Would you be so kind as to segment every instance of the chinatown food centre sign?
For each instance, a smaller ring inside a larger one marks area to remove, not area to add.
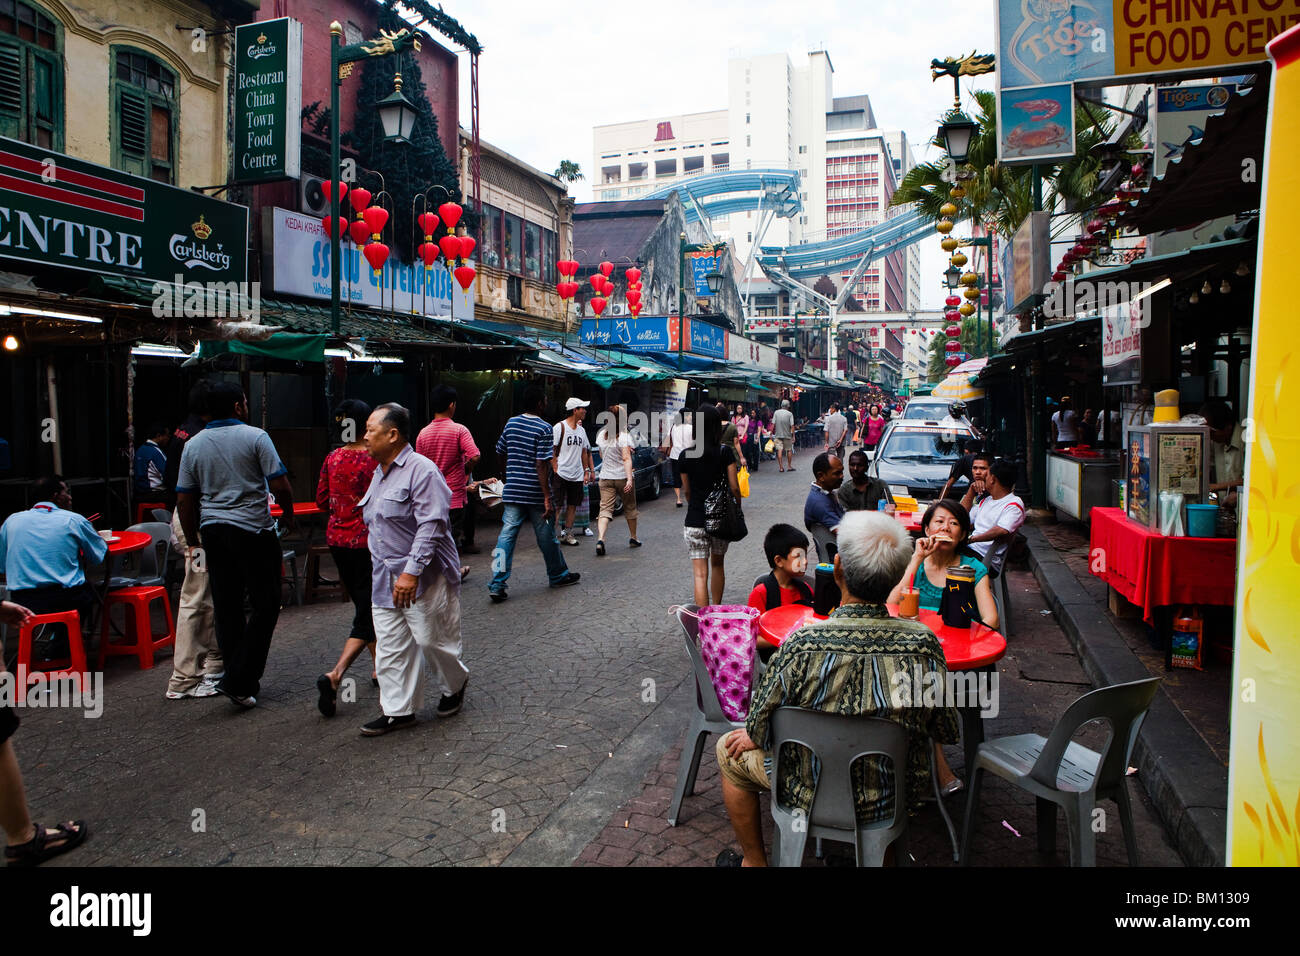
[[[1266,61],[1266,43],[1300,21],[1300,4],[1292,0],[997,0],[999,160],[1014,165],[1048,161],[1074,155],[1073,84],[1109,86],[1179,74],[1214,75]]]
[[[280,18],[236,27],[233,181],[243,183],[265,182],[300,177],[302,24],[290,18]]]
[[[248,208],[89,163],[0,136],[0,259],[172,283],[176,277],[207,282],[245,282],[247,272]]]

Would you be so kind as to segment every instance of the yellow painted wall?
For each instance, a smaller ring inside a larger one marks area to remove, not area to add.
[[[130,46],[158,58],[177,75],[179,149],[176,186],[208,186],[226,181],[227,155],[226,139],[227,111],[225,64],[230,55],[230,38],[214,36],[223,28],[206,4],[144,0],[30,0],[63,27],[64,54],[64,150],[71,156],[106,166],[112,166],[109,112],[114,45]],[[203,27],[209,31],[205,51],[195,51],[190,33],[175,29],[176,24]]]

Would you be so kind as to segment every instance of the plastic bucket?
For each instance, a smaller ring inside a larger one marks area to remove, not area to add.
[[[1186,520],[1187,536],[1194,537],[1216,537],[1216,520],[1218,507],[1214,505],[1188,504],[1186,508]]]

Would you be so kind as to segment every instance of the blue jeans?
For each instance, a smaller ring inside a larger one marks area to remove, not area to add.
[[[510,575],[516,541],[521,527],[527,521],[531,522],[537,542],[545,561],[549,582],[554,585],[568,576],[569,570],[556,541],[554,523],[546,519],[544,506],[512,503],[506,503],[504,507],[503,524],[493,556],[494,575],[489,585],[489,592],[504,592]]]

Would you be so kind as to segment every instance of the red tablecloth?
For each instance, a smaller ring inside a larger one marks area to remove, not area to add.
[[[921,609],[918,615],[919,620],[935,633],[943,648],[947,665],[950,670],[964,670],[978,668],[995,662],[1004,656],[1007,645],[1005,637],[995,630],[979,623],[973,623],[970,628],[956,628],[945,625],[937,612]],[[760,615],[760,636],[777,647],[791,634],[810,619],[824,620],[805,605],[784,605],[767,611]],[[887,605],[891,615],[898,617],[898,605]]]
[[[1090,565],[1092,572],[1132,603],[1141,607],[1145,621],[1153,623],[1154,608],[1175,605],[1233,605],[1235,596],[1236,538],[1168,537],[1144,527],[1126,516],[1120,509],[1094,507],[1091,511]]]

